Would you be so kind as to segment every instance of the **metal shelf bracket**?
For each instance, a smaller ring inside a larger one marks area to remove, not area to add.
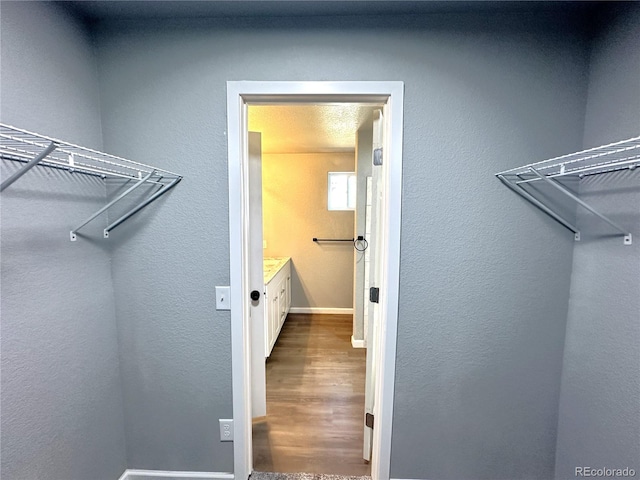
[[[558,214],[526,190],[521,185],[510,181],[502,175],[498,173],[497,177],[510,189],[524,198],[550,216],[574,233],[574,239],[578,242],[580,239],[580,232],[576,226]]]
[[[23,168],[17,171],[3,182],[1,183],[0,188],[0,192],[4,191],[5,189],[16,181],[31,169],[37,165],[52,152],[58,147],[54,142],[50,142],[48,146],[41,152],[35,157],[31,160],[27,162]]]
[[[85,220],[79,226],[74,229],[70,231],[70,241],[77,241],[77,236],[76,234],[78,230],[86,225],[98,216],[116,203],[124,198],[140,186],[149,180],[156,172],[156,170],[152,170],[152,171],[143,178],[142,178],[132,186],[107,204]]]
[[[169,183],[163,186],[156,192],[116,220],[104,229],[103,234],[104,238],[109,238],[110,231],[114,229],[129,218],[134,215],[157,199],[178,184],[183,179],[180,175]]]
[[[554,179],[552,178],[548,178],[530,165],[529,170],[542,180],[575,201],[584,208],[595,215],[618,231],[623,234],[623,245],[632,245],[632,234],[610,219],[596,210]]]

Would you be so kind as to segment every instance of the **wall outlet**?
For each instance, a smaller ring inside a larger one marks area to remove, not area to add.
[[[233,428],[233,419],[219,419],[220,431],[220,435],[221,441],[234,441]]]
[[[263,249],[266,249],[267,247],[267,241],[265,240],[263,240]]]

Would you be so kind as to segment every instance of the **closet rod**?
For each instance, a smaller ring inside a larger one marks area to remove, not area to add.
[[[24,175],[29,170],[37,165],[46,157],[53,151],[55,150],[57,146],[54,142],[50,142],[48,146],[34,158],[27,163],[23,168],[17,171],[0,185],[0,192],[1,192],[13,183]]]

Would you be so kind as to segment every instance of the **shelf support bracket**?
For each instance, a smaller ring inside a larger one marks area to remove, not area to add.
[[[142,178],[132,186],[124,192],[108,203],[88,218],[77,227],[70,231],[70,240],[75,241],[78,239],[76,234],[79,229],[83,227],[116,203],[121,200],[148,180],[156,173],[156,170],[152,170],[149,174]]]
[[[538,172],[534,167],[529,167],[530,172],[531,171],[542,180],[566,195],[587,210],[592,213],[615,229],[622,233],[624,237],[623,241],[624,245],[632,245],[632,234],[602,214],[597,211],[565,187],[560,184],[557,180],[548,177]]]
[[[104,229],[104,238],[109,238],[109,232],[118,226],[132,216],[147,206],[165,193],[171,189],[181,181],[182,177],[177,177],[172,181],[164,186],[159,190],[141,203],[137,206],[132,209],[116,220]]]
[[[57,146],[54,142],[50,142],[50,143],[42,152],[32,159],[21,169],[17,171],[3,182],[1,183],[0,188],[0,192],[4,191],[5,189],[16,181],[32,168],[39,164],[39,163],[53,151],[55,150]]]
[[[556,213],[518,184],[514,184],[508,180],[503,175],[499,174],[496,176],[510,189],[524,198],[560,223],[561,224],[574,233],[574,239],[579,242],[580,239],[580,232],[577,227]]]

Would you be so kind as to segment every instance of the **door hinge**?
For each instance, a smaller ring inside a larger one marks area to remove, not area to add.
[[[374,427],[374,415],[370,413],[366,413],[365,416],[365,423],[366,427],[373,429]]]
[[[371,287],[370,290],[370,297],[369,299],[371,303],[379,303],[379,288],[377,287]]]
[[[374,149],[373,154],[373,165],[376,166],[381,166],[383,163],[383,148],[382,147]]]

